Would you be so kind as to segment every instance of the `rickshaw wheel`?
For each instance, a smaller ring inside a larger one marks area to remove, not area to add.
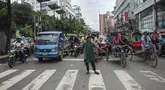
[[[109,49],[106,54],[106,59],[108,62],[109,58]]]
[[[151,66],[154,68],[156,68],[156,67],[158,63],[158,59],[157,54],[154,58]]]
[[[158,57],[157,52],[155,47],[152,48],[153,52],[151,56],[152,62],[151,66],[154,68],[157,66],[158,62]]]
[[[126,66],[126,54],[123,52],[121,52],[120,61],[122,67],[125,68]]]
[[[128,49],[127,54],[127,60],[132,61],[133,57],[133,49],[132,51],[131,47],[128,47],[127,51]]]

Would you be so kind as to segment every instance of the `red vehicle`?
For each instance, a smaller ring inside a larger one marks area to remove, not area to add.
[[[132,40],[132,44],[133,48],[140,49],[141,47],[142,42],[141,44],[141,38],[142,34],[138,31],[135,32],[134,31],[131,35],[130,39]]]

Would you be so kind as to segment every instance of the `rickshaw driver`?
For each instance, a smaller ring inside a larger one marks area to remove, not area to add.
[[[112,46],[112,53],[115,55],[117,51],[117,49],[121,49],[121,42],[120,44],[121,37],[121,33],[118,33],[113,39],[112,41],[114,46]]]
[[[147,32],[144,32],[142,38],[141,36],[142,46],[142,51],[144,52],[146,49],[147,48],[151,46],[151,42],[152,42],[150,38],[147,34]]]

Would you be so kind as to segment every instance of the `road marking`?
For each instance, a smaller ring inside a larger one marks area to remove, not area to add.
[[[155,73],[151,71],[139,71],[141,72],[147,77],[152,80],[163,83],[165,83],[165,79]]]
[[[84,61],[84,59],[62,59],[65,61]]]
[[[121,59],[119,58],[111,58],[113,59],[108,59],[108,61],[119,61]],[[107,59],[104,59],[105,62]]]
[[[55,70],[47,70],[45,71],[41,74],[35,79],[25,87],[21,90],[39,90],[44,83],[57,71]]]
[[[55,90],[73,90],[73,88],[78,72],[78,70],[68,70],[65,74],[64,76]]]
[[[25,70],[25,71],[18,75],[13,77],[12,78],[7,80],[7,81],[2,82],[0,85],[0,89],[2,90],[6,90],[15,84],[29,75],[36,70]]]
[[[13,70],[8,70],[1,73],[0,74],[0,79],[4,77],[17,71],[17,69]]]
[[[100,90],[106,90],[103,78],[102,77],[101,71],[100,70],[96,70],[100,73],[99,75],[93,74],[90,75],[89,80],[89,90],[95,90],[93,89]],[[91,69],[90,72],[92,72]]]
[[[122,70],[114,70],[115,73],[126,89],[127,90],[144,90],[144,88],[143,88],[130,76],[126,71]]]
[[[84,59],[78,59],[73,58],[69,59],[62,59],[65,61],[84,61]],[[38,59],[37,58],[33,58],[31,59],[26,59],[29,60],[34,60],[38,61]]]

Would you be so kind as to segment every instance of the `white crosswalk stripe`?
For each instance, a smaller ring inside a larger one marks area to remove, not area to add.
[[[78,70],[68,70],[65,74],[61,81],[55,90],[73,90],[73,88],[78,72]]]
[[[35,79],[24,88],[21,90],[39,90],[42,85],[57,71],[55,70],[47,70],[45,71],[41,74]]]
[[[163,83],[165,83],[165,79],[155,73],[151,71],[139,71],[141,72],[147,77],[152,80]]]
[[[130,76],[126,71],[122,70],[116,70],[114,71],[117,76],[126,89],[127,90],[145,90]]]
[[[18,75],[13,77],[10,79],[1,83],[0,85],[0,89],[2,90],[6,90],[15,84],[29,75],[36,70],[25,70],[25,71]]]
[[[15,70],[8,70],[1,73],[0,74],[0,79],[4,77],[13,73],[17,71],[17,69]]]
[[[103,78],[100,70],[96,70],[100,73],[99,75],[93,74],[90,75],[89,80],[89,90],[95,90],[93,89],[100,90],[106,90]],[[90,72],[92,72],[91,70]]]

